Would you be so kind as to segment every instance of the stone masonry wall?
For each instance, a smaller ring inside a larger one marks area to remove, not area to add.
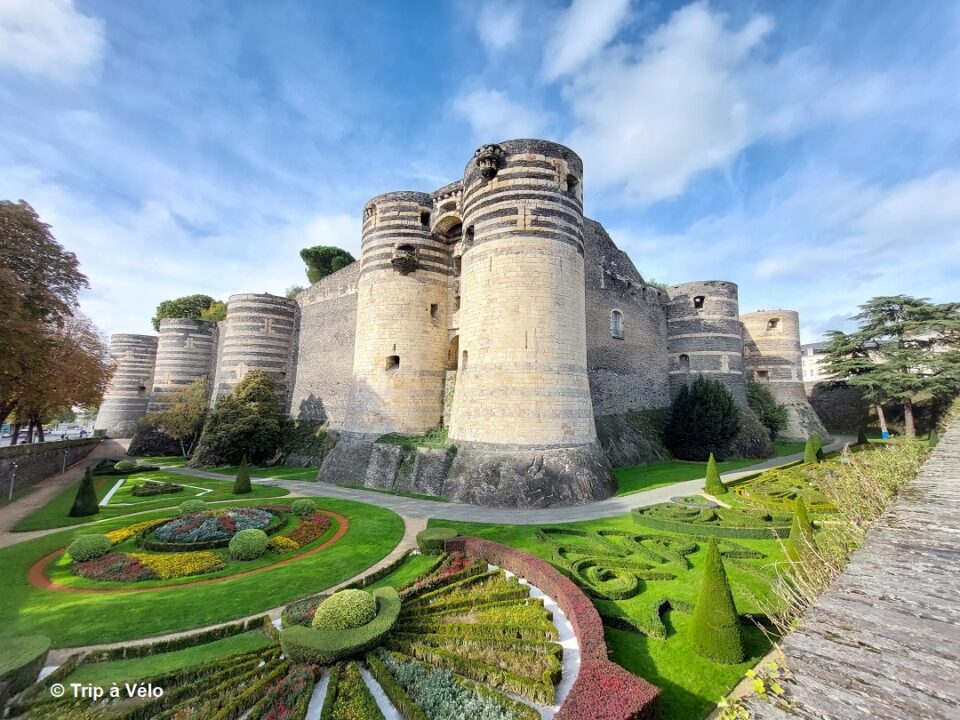
[[[123,438],[132,437],[138,419],[146,413],[153,385],[154,371],[159,337],[150,335],[114,334],[111,338],[109,353],[115,370],[104,396],[94,427],[105,430],[108,436]]]
[[[196,380],[205,377],[213,381],[217,331],[217,324],[183,318],[177,319],[165,318],[160,321],[160,330],[152,390],[148,410],[155,413],[165,406],[160,400],[164,396],[182,389]]]
[[[11,482],[15,492],[60,472],[65,467],[69,467],[88,455],[101,440],[94,438],[66,440],[0,448],[0,498],[6,499],[9,495]]]
[[[320,280],[296,297],[300,309],[299,332],[294,364],[295,376],[291,395],[290,414],[294,419],[309,419],[328,423],[333,429],[340,429],[343,425],[353,370],[355,336],[357,319],[357,284],[361,264],[356,262]]]

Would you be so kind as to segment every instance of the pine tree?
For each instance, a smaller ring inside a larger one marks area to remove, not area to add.
[[[930,432],[928,438],[928,448],[932,449],[936,447],[939,441],[939,437],[936,428],[932,428]]]
[[[93,515],[99,513],[99,503],[94,485],[92,467],[88,466],[79,487],[73,504],[68,514],[69,517],[83,517]]]
[[[806,442],[804,452],[804,463],[813,464],[819,463],[820,460],[814,440],[814,436],[809,436]]]
[[[718,471],[713,453],[711,452],[707,463],[706,474],[706,480],[704,490],[709,494],[715,496],[727,493],[728,491],[721,479]]]
[[[802,499],[799,496],[796,500],[792,525],[785,549],[788,559],[794,562],[798,562],[806,550],[815,546],[814,529]]]
[[[729,456],[734,441],[741,427],[741,411],[728,390],[719,381],[706,378],[700,375],[691,383],[682,387],[673,403],[664,439],[668,448],[680,459],[704,461],[712,451],[721,461]]]
[[[250,493],[252,488],[246,453],[242,459],[233,487],[233,493],[236,495]]]
[[[715,538],[711,538],[707,552],[702,581],[696,606],[694,610],[688,638],[695,652],[718,663],[733,664],[741,662],[745,656],[740,622]]]

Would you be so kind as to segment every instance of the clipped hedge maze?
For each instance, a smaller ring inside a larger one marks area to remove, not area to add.
[[[801,499],[808,510],[816,513],[835,512],[835,508],[817,486],[829,472],[833,462],[829,461],[821,464],[802,464],[780,469],[768,470],[757,476],[740,481],[731,485],[730,489],[746,502],[781,513],[790,514],[793,510],[797,499]]]
[[[706,537],[752,539],[767,539],[786,538],[789,534],[792,518],[790,514],[759,509],[726,508],[722,507],[693,507],[684,504],[664,503],[648,507],[632,509],[631,514],[634,522],[641,526],[666,532]]]

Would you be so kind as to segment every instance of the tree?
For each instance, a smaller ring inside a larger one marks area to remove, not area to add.
[[[717,663],[732,664],[741,662],[745,656],[740,622],[715,538],[711,537],[706,556],[704,570],[697,602],[693,612],[688,638],[695,652]]]
[[[807,550],[815,547],[814,528],[809,519],[807,511],[801,497],[796,498],[794,514],[790,532],[785,548],[785,552],[788,559],[794,562],[798,562]]]
[[[244,454],[233,485],[233,494],[237,495],[251,493],[252,489],[246,454]]]
[[[199,319],[203,321],[215,323],[223,320],[226,318],[227,310],[227,304],[220,301],[214,301],[208,308],[200,312]]]
[[[727,389],[718,381],[706,378],[700,375],[690,385],[682,387],[672,406],[670,417],[665,434],[666,445],[679,459],[705,461],[712,452],[721,462],[729,455],[732,444],[740,429],[740,411]]]
[[[804,463],[812,464],[816,464],[820,462],[820,458],[816,444],[814,440],[815,435],[811,435],[806,441],[804,449]]]
[[[94,485],[92,467],[88,466],[85,471],[83,478],[80,484],[73,504],[68,514],[69,517],[85,517],[99,513],[99,503]]]
[[[715,496],[727,493],[728,491],[720,476],[713,453],[711,452],[707,463],[706,474],[706,480],[704,490],[709,494]]]
[[[237,385],[229,395],[220,399],[207,422],[191,462],[195,466],[239,463],[245,454],[251,462],[260,463],[273,457],[279,448],[283,425],[283,419],[274,381],[263,371],[249,372]]]
[[[788,414],[785,406],[777,403],[768,387],[752,380],[747,382],[747,390],[748,404],[762,424],[766,427],[770,435],[771,440],[775,440],[782,429],[786,426],[788,419]]]
[[[345,250],[334,246],[316,246],[302,249],[300,255],[306,266],[306,273],[310,284],[315,283],[327,276],[349,265],[355,261],[352,255]]]
[[[860,312],[853,317],[859,324],[858,330],[850,334],[834,331],[828,333],[830,341],[825,358],[825,367],[834,378],[832,384],[844,384],[861,388],[866,398],[877,407],[882,429],[887,430],[882,408],[882,403],[899,403],[903,405],[906,435],[915,436],[913,401],[920,392],[936,397],[950,397],[960,392],[960,303],[935,304],[927,299],[898,295],[876,297],[860,306]]]
[[[217,302],[211,296],[200,294],[195,294],[174,299],[162,301],[158,306],[155,315],[152,319],[153,329],[158,332],[160,328],[160,320],[167,318],[173,318],[177,319],[184,318],[197,320],[201,319],[201,315]]]
[[[288,299],[293,300],[298,295],[306,289],[302,286],[298,285],[292,285],[287,288],[284,295]]]
[[[156,422],[166,435],[179,443],[183,457],[188,457],[192,454],[194,447],[202,432],[207,417],[209,405],[209,381],[205,378],[200,378],[176,392],[162,396],[157,400],[167,408],[155,414]]]

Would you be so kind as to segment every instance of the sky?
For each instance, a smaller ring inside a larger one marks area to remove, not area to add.
[[[848,329],[857,305],[876,295],[906,293],[941,301],[960,299],[960,4],[945,0],[650,2],[635,0],[478,0],[472,2],[170,1],[155,3],[91,0],[0,0],[0,199],[27,200],[51,226],[58,241],[77,254],[91,284],[80,305],[103,332],[151,332],[150,318],[159,301],[194,293],[274,292],[307,283],[298,251],[315,244],[339,245],[358,255],[362,206],[369,197],[391,190],[433,190],[458,178],[478,145],[518,137],[540,137],[568,144],[583,159],[586,214],[602,222],[644,277],[671,284],[715,278],[739,283],[741,312],[778,308],[799,310],[804,342],[816,341],[826,329]]]

